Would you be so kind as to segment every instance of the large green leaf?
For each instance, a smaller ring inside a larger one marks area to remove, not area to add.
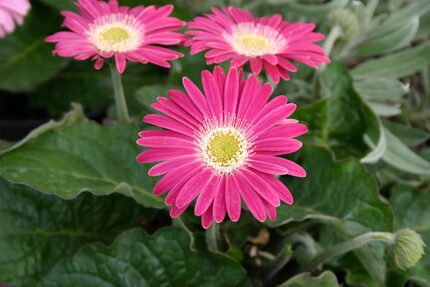
[[[430,162],[424,159],[410,149],[394,135],[386,128],[383,129],[387,142],[387,146],[385,151],[382,156],[382,158],[385,162],[398,169],[409,173],[421,175],[430,175]],[[373,146],[372,140],[369,140],[369,145]]]
[[[383,102],[387,101],[392,102],[398,102],[404,96],[408,89],[399,81],[395,79],[391,79],[376,77],[368,77],[354,80],[354,87],[359,94],[366,100]]]
[[[397,79],[411,75],[430,64],[430,43],[425,43],[415,47],[407,49],[373,60],[369,60],[359,65],[352,70],[352,75],[355,77],[381,77]]]
[[[29,14],[25,19],[24,25],[18,28],[14,33],[3,39],[0,39],[0,89],[17,92],[30,90],[37,85],[50,79],[61,69],[67,65],[67,61],[59,57],[52,57],[52,46],[44,42],[44,38],[60,28],[60,18],[57,12],[44,5],[34,2],[31,10]]]
[[[427,13],[421,16],[420,19],[420,23],[419,28],[416,35],[416,38],[423,38],[428,37],[428,36],[430,33],[430,14],[428,11]]]
[[[358,57],[376,55],[393,51],[403,48],[409,45],[413,39],[418,29],[419,23],[419,16],[413,16],[415,17],[405,19],[404,21],[393,23],[389,25],[383,25],[379,26],[368,35],[354,50],[351,54],[351,56]]]
[[[86,122],[58,130],[52,130],[43,134],[38,137],[27,142],[0,157],[0,174],[10,181],[25,184],[44,192],[54,194],[67,199],[73,198],[83,191],[89,191],[95,194],[100,195],[116,192],[135,198],[141,204],[152,207],[163,207],[163,199],[152,194],[152,190],[155,180],[147,176],[148,166],[137,163],[135,158],[141,149],[135,144],[139,127],[134,124],[118,124],[110,126],[101,126],[93,122]]]
[[[366,230],[387,231],[392,231],[392,213],[388,204],[381,199],[378,193],[375,179],[367,172],[362,164],[355,160],[350,160],[339,162],[334,162],[330,153],[326,149],[315,147],[307,147],[302,152],[301,163],[308,173],[306,179],[283,178],[284,182],[292,192],[295,200],[292,206],[283,205],[279,208],[276,221],[269,224],[274,227],[296,221],[315,220],[336,228],[336,233],[346,238],[354,234],[362,233]],[[379,281],[384,281],[384,262],[379,259],[367,248],[363,248],[355,252],[369,273]]]
[[[416,146],[424,143],[430,139],[430,133],[410,126],[402,125],[398,123],[394,122],[390,122],[386,121],[388,122],[384,122],[384,126],[395,136],[404,143],[408,146]]]
[[[0,178],[0,282],[9,283],[15,286],[34,286],[61,258],[71,256],[83,245],[90,242],[98,242],[111,243],[118,234],[131,227],[138,226],[140,217],[144,215],[144,209],[132,200],[119,194],[105,197],[97,197],[87,193],[80,196],[74,201],[64,201],[52,195],[46,195],[21,185],[13,185]]]
[[[309,107],[300,109],[293,115],[297,118],[308,125],[310,131],[310,135],[316,137],[318,143],[331,148],[335,153],[338,158],[344,158],[352,155],[356,157],[361,157],[365,155],[367,148],[363,140],[365,135],[379,142],[384,141],[381,137],[379,120],[373,112],[354,90],[352,80],[348,73],[348,69],[337,63],[332,63],[326,67],[321,76],[323,99],[316,102]]]
[[[311,287],[309,286],[318,287],[335,287],[339,286],[337,279],[335,274],[330,271],[325,271],[316,277],[312,277],[309,273],[305,273],[299,274],[290,279],[286,282],[278,286],[280,287]]]
[[[76,124],[81,123],[86,121],[86,119],[81,106],[77,104],[72,104],[72,110],[65,114],[61,120],[57,121],[51,120],[28,133],[24,138],[19,141],[15,143],[7,143],[0,147],[0,155],[4,153],[8,152],[21,146],[28,142],[30,140],[36,138],[41,135],[45,133],[53,130],[62,129]]]
[[[284,183],[292,190],[295,201],[291,207],[285,205],[278,209],[278,215],[276,220],[272,225],[277,226],[294,221],[301,221],[307,218],[315,216],[330,218],[342,221],[353,230],[359,226],[361,230],[365,229],[369,230],[388,231],[392,230],[392,214],[390,208],[379,196],[375,180],[358,161],[354,160],[335,162],[330,154],[326,149],[317,147],[307,147],[302,151],[301,164],[307,171],[307,179],[283,178]]]
[[[301,3],[297,1],[281,0],[269,0],[268,3],[272,5],[281,5],[286,7],[285,12],[289,13],[293,13],[297,15],[314,18],[322,18],[326,17],[332,10],[342,8],[348,4],[348,0],[333,0],[323,4],[307,4]],[[267,1],[261,1],[264,3]]]
[[[385,22],[384,25],[386,26],[394,24],[416,16],[420,16],[426,13],[430,10],[430,2],[426,0],[416,0],[407,5],[403,6],[402,8],[397,10],[393,12]]]
[[[241,266],[224,255],[211,253],[206,250],[201,250],[197,253],[190,248],[190,238],[185,230],[177,228],[164,228],[151,235],[145,234],[142,230],[134,229],[122,234],[116,241],[110,249],[97,244],[89,246],[83,249],[72,258],[64,261],[53,269],[40,286],[47,287],[53,287],[57,286],[66,287],[123,286],[202,286],[235,286],[244,279],[245,273]]]

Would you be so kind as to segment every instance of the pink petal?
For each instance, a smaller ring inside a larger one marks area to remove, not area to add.
[[[305,125],[296,123],[291,123],[293,124],[285,124],[277,126],[274,127],[269,129],[258,138],[260,139],[265,139],[279,137],[297,137],[307,133],[308,129]]]
[[[209,71],[203,71],[202,74],[202,82],[204,91],[207,98],[207,102],[213,116],[218,117],[221,115],[222,111],[222,100],[220,90],[217,83],[214,78],[210,73]]]
[[[249,164],[249,166],[253,168],[264,173],[280,175],[283,175],[288,174],[288,169],[278,164],[275,164],[268,161],[265,155],[254,155],[251,157],[253,158],[248,160]]]
[[[232,177],[233,176],[225,176],[226,184],[226,192],[225,196],[226,202],[226,208],[231,221],[236,222],[239,220],[241,213],[241,199],[240,194],[237,187],[236,186]]]
[[[260,120],[255,124],[254,129],[256,132],[257,130],[256,135],[260,135],[261,134],[269,128],[279,123],[293,113],[296,108],[296,104],[286,104],[288,105],[283,105],[277,108],[276,108],[267,114]]]
[[[216,176],[215,175],[212,179],[201,192],[197,200],[195,207],[195,211],[194,211],[196,216],[200,216],[204,213],[206,212],[209,207],[213,202],[216,192],[220,183],[220,177]],[[213,213],[212,208],[210,211],[211,215]]]
[[[238,83],[239,82],[238,73],[236,69],[230,69],[225,83],[224,96],[224,113],[226,113],[232,115],[236,113],[236,107],[238,99],[239,88]]]
[[[263,63],[261,59],[257,58],[251,58],[250,61],[250,65],[252,73],[256,75],[260,74],[260,73],[262,69]]]
[[[302,143],[297,140],[288,138],[280,137],[281,138],[276,138],[260,139],[255,142],[255,152],[270,152],[274,155],[277,154],[285,154],[292,153],[298,150],[302,147]]]
[[[189,155],[190,151],[186,149],[156,149],[152,148],[152,149],[145,150],[138,155],[136,160],[140,163],[149,163],[162,161],[170,159],[173,157],[180,156]]]
[[[258,175],[268,182],[274,189],[274,190],[278,192],[279,198],[286,203],[290,205],[293,204],[293,198],[290,192],[286,186],[278,179],[275,176],[264,173],[261,173],[257,171],[255,171]]]
[[[155,114],[151,114],[144,117],[144,122],[158,126],[164,128],[186,135],[191,136],[194,134],[194,131],[190,128],[179,122],[174,120],[171,118],[166,116]]]
[[[262,201],[258,194],[254,191],[248,182],[242,177],[236,175],[238,174],[233,174],[233,178],[236,185],[246,205],[249,209],[256,219],[262,222],[266,219],[265,209]]]
[[[158,164],[154,166],[148,171],[148,175],[153,176],[159,176],[167,173],[190,162],[195,162],[198,160],[198,156],[193,154],[194,155],[186,155],[178,157],[176,157]]]
[[[164,148],[178,148],[194,150],[196,145],[194,142],[176,137],[154,136],[152,137],[147,137],[141,138],[137,140],[137,144],[147,147]]]
[[[208,183],[212,180],[213,172],[210,168],[205,168],[200,172],[192,178],[183,186],[176,199],[175,204],[178,208],[180,208],[188,204],[195,199],[200,192],[204,189]]]
[[[248,182],[253,188],[261,197],[272,205],[275,206],[279,206],[280,202],[279,198],[277,194],[270,185],[270,184],[249,169],[244,169],[242,170],[237,172],[238,176],[242,176],[244,180]]]
[[[116,54],[115,55],[115,61],[117,68],[118,72],[121,74],[125,71],[126,63],[126,56],[125,58],[124,54],[118,53]]]
[[[212,206],[210,206],[202,216],[202,225],[204,229],[207,229],[211,226],[214,221]]]
[[[186,178],[192,174],[196,169],[200,168],[200,164],[196,162],[189,162],[189,163],[179,166],[172,170],[161,178],[155,185],[154,188],[153,193],[157,195],[159,195],[163,194],[174,187],[180,179],[185,178]]]
[[[191,80],[185,77],[183,79],[183,85],[189,96],[189,97],[198,108],[201,111],[205,117],[210,118],[210,114],[208,106],[205,98],[203,94]]]
[[[223,221],[225,217],[226,211],[226,179],[224,175],[221,179],[216,192],[214,201],[213,206],[213,215],[215,219],[216,222],[219,223]]]

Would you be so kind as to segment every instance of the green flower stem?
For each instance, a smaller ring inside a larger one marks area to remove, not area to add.
[[[114,91],[115,102],[117,110],[118,117],[121,122],[129,122],[130,120],[127,105],[125,98],[124,91],[122,84],[121,76],[116,67],[115,64],[111,63],[110,66],[111,75]]]
[[[377,241],[386,243],[390,244],[394,244],[395,239],[395,235],[391,233],[385,232],[370,232],[333,246],[327,249],[317,256],[306,266],[305,270],[312,270],[324,263],[338,256],[368,244],[368,243]]]
[[[221,236],[218,223],[214,222],[211,227],[207,230],[207,235],[206,235],[208,247],[212,250],[215,251],[221,251]]]
[[[324,41],[323,49],[327,56],[329,56],[336,40],[341,36],[342,32],[341,26],[339,24],[335,24],[331,29],[327,37],[325,43]]]

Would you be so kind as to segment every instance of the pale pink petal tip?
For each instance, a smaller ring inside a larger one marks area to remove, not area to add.
[[[289,80],[291,72],[298,70],[291,61],[301,62],[313,68],[317,68],[321,65],[329,63],[330,59],[325,54],[322,48],[315,43],[323,40],[325,35],[312,31],[317,27],[313,24],[299,22],[293,23],[282,21],[282,17],[278,14],[271,17],[256,18],[248,11],[237,8],[228,7],[221,10],[212,9],[212,13],[197,17],[192,21],[188,23],[188,29],[186,33],[190,38],[185,42],[185,46],[191,46],[191,54],[204,52],[208,64],[221,63],[230,60],[230,67],[241,67],[249,62],[252,73],[259,75],[263,69],[274,82],[278,83],[280,79]]]
[[[151,176],[162,176],[154,188],[154,194],[159,195],[166,194],[165,203],[171,207],[170,215],[174,218],[180,215],[194,203],[194,215],[201,217],[201,224],[207,230],[214,222],[221,223],[227,217],[233,222],[240,220],[243,202],[249,211],[258,221],[275,220],[277,207],[283,202],[289,205],[293,204],[293,196],[277,175],[303,177],[307,174],[300,165],[281,156],[298,151],[303,144],[295,138],[307,133],[307,127],[296,120],[288,119],[297,107],[284,96],[271,97],[273,89],[269,84],[263,84],[254,76],[249,76],[245,80],[242,71],[232,67],[226,75],[220,67],[215,67],[213,73],[206,71],[201,72],[202,87],[198,87],[189,78],[183,77],[184,92],[173,90],[169,91],[167,97],[159,97],[152,107],[162,113],[146,115],[143,122],[161,128],[141,131],[136,144],[148,148],[137,155],[137,162],[145,164],[154,164],[147,173]]]
[[[29,0],[2,0],[0,3],[0,38],[4,37],[8,34],[13,32],[17,25],[22,25],[24,21],[24,17],[27,15],[31,8]]]
[[[64,18],[63,26],[68,30],[56,33],[46,38],[46,42],[55,43],[55,54],[62,57],[69,57],[79,60],[93,59],[95,69],[101,69],[106,58],[113,58],[119,73],[124,73],[127,61],[145,64],[150,63],[168,68],[172,65],[168,62],[183,56],[183,54],[163,46],[178,45],[186,39],[184,35],[177,32],[184,25],[183,21],[169,16],[173,9],[173,4],[159,7],[151,6],[137,6],[132,8],[125,6],[119,6],[117,1],[106,2],[97,0],[77,0],[77,6],[80,14],[64,10],[61,14]]]

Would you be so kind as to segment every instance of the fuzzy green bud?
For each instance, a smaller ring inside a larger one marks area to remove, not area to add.
[[[424,249],[426,245],[423,241],[420,235],[412,229],[406,228],[397,231],[395,235],[394,242],[391,249],[391,258],[394,264],[399,268],[403,270],[407,269],[411,267],[415,266],[425,253]]]
[[[345,38],[349,38],[355,35],[359,32],[359,23],[357,15],[355,13],[348,9],[336,9],[331,12],[328,17],[329,21],[332,25],[339,25],[341,28],[343,32],[343,37]]]

